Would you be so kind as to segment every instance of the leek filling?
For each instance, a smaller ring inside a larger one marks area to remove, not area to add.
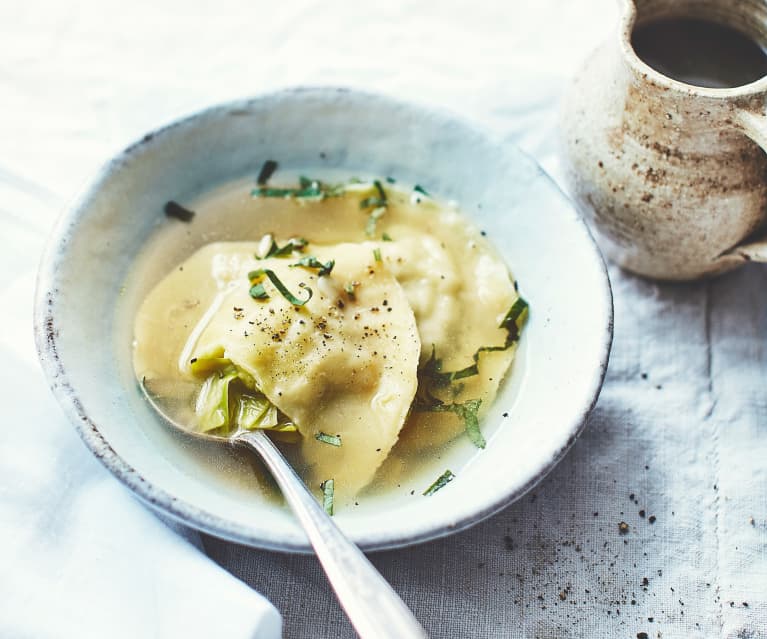
[[[297,442],[299,437],[298,430],[288,417],[281,413],[258,389],[253,377],[224,357],[224,348],[216,349],[205,355],[193,358],[190,362],[190,369],[195,376],[204,378],[195,405],[195,411],[197,418],[197,430],[203,433],[226,436],[241,430],[266,430],[278,439],[291,443]]]

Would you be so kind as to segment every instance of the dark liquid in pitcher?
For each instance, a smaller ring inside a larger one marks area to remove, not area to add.
[[[691,85],[713,88],[729,88],[747,84],[767,75],[767,55],[762,47],[748,36],[731,27],[700,19],[676,17],[647,22],[636,27],[632,35],[632,45],[637,55],[647,64],[666,76]]]

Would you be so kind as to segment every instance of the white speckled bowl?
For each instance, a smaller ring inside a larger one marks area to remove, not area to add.
[[[56,396],[91,451],[145,503],[194,527],[243,544],[287,551],[309,551],[308,541],[286,506],[257,500],[210,472],[203,472],[182,440],[165,431],[143,400],[130,374],[130,320],[137,301],[121,299],[121,287],[139,250],[158,225],[168,224],[161,212],[167,199],[186,200],[228,180],[256,175],[265,158],[276,158],[282,167],[322,169],[396,177],[410,183],[420,183],[446,199],[454,199],[504,254],[532,308],[517,362],[483,426],[489,445],[481,452],[462,442],[438,460],[426,460],[423,473],[402,489],[337,514],[338,524],[365,550],[410,545],[466,528],[506,506],[535,485],[564,455],[581,430],[597,398],[607,364],[612,334],[612,296],[604,264],[587,230],[569,202],[540,168],[516,148],[494,142],[488,135],[449,114],[371,94],[332,88],[290,90],[215,107],[152,132],[109,162],[56,225],[42,261],[36,298],[35,325],[40,359]],[[446,467],[455,470],[459,477],[433,497],[421,497],[422,490]]]

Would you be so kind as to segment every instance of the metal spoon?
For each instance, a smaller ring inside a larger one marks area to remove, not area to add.
[[[412,613],[388,583],[354,543],[348,540],[320,505],[279,450],[263,432],[241,430],[228,437],[194,432],[183,423],[190,423],[193,416],[188,402],[173,400],[170,394],[163,393],[159,384],[144,378],[141,387],[148,401],[168,425],[190,436],[228,444],[244,445],[255,451],[265,463],[306,533],[341,605],[359,636],[365,639],[425,639],[427,635]]]

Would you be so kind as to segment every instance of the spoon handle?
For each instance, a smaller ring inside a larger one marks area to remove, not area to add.
[[[260,455],[276,480],[293,511],[300,521],[333,588],[341,605],[359,636],[365,639],[425,639],[427,635],[412,613],[388,583],[354,543],[349,541],[322,508],[292,467],[266,435],[258,430],[238,434],[235,441],[248,445]]]

